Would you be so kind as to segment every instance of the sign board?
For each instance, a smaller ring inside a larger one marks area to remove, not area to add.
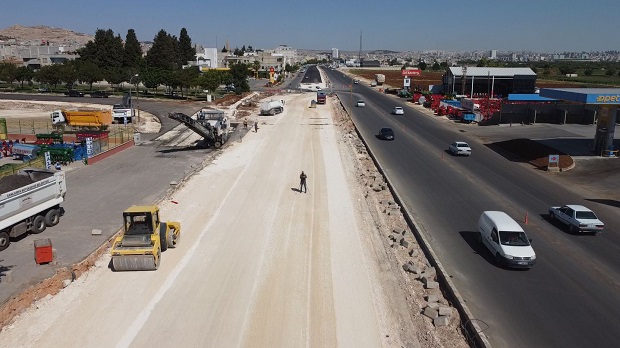
[[[551,167],[557,167],[559,164],[559,155],[555,154],[550,154],[548,160],[548,166]]]
[[[275,71],[273,67],[270,67],[269,69],[270,73],[274,73],[274,71]]]
[[[401,75],[404,76],[420,76],[421,74],[421,70],[419,69],[405,69],[401,70]]]
[[[86,149],[87,157],[89,158],[93,156],[93,146],[92,139],[93,138],[89,137],[85,139],[86,143]]]
[[[51,161],[51,156],[48,150],[47,152],[46,150],[45,155],[45,163],[46,169],[51,169],[52,166]]]
[[[410,87],[411,83],[411,79],[409,77],[405,77],[403,80],[403,86],[406,87]]]

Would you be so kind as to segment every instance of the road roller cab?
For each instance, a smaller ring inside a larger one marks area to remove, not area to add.
[[[159,217],[159,208],[156,206],[132,206],[123,213],[123,232],[121,236],[115,238],[111,250],[113,270],[118,271],[151,270],[157,270],[161,261],[161,252],[165,251],[169,248],[175,248],[180,240],[180,222],[160,222]]]

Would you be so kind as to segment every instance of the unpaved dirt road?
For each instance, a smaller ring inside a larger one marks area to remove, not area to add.
[[[276,117],[261,117],[258,132],[249,132],[241,142],[232,143],[210,164],[180,187],[174,195],[160,204],[163,219],[181,222],[182,239],[178,248],[165,251],[159,271],[114,273],[108,268],[109,256],[103,257],[93,269],[53,297],[39,301],[0,333],[0,346],[73,347],[140,347],[144,346],[171,347],[415,347],[419,346],[411,320],[395,314],[394,300],[383,286],[390,275],[381,271],[369,236],[373,229],[367,221],[368,211],[359,189],[353,187],[344,163],[351,160],[338,147],[339,138],[327,107],[308,108],[313,94],[287,95],[285,111]],[[301,170],[308,174],[308,194],[297,192]]]

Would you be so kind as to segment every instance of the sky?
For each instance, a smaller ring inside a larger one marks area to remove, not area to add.
[[[107,0],[101,1],[77,0],[0,0],[0,30],[16,24],[27,26],[45,25],[93,35],[97,29],[111,29],[124,39],[128,29],[134,29],[140,41],[151,41],[161,28],[178,38],[181,28],[186,28],[193,43],[209,47],[223,48],[227,39],[231,48],[246,46],[264,49],[274,48],[282,44],[297,49],[359,51],[361,33],[363,50],[423,51],[428,50],[469,51],[483,50],[514,51],[531,51],[543,53],[620,50],[620,0],[460,0],[423,1],[409,0],[317,0],[311,1],[289,0],[222,0],[218,1],[198,0],[167,1],[159,0]]]

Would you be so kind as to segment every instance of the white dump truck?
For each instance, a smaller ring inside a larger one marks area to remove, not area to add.
[[[58,224],[63,211],[60,205],[64,200],[66,189],[65,172],[44,169],[26,168],[21,170],[16,174],[0,178],[0,252],[10,246],[10,239],[29,232],[35,234],[41,233],[47,228]]]
[[[376,74],[375,76],[376,84],[379,86],[383,85],[385,82],[385,75],[383,74]]]
[[[283,100],[270,100],[261,104],[260,109],[260,115],[274,115],[283,112],[284,107],[284,103]]]

